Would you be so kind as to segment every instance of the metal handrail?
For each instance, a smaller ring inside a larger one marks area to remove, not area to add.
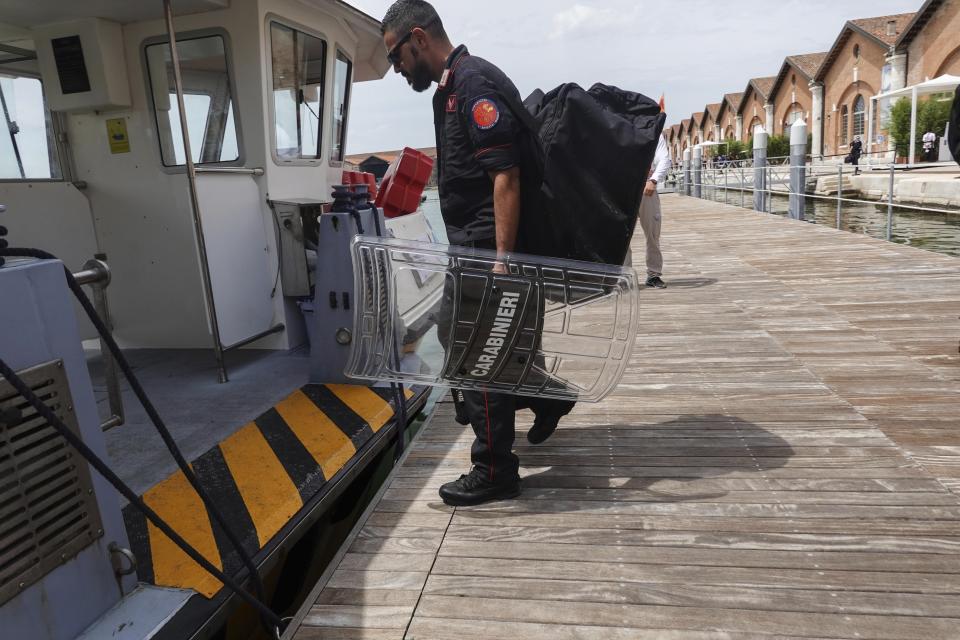
[[[113,329],[106,294],[106,289],[110,284],[112,277],[110,267],[102,259],[91,259],[85,263],[82,270],[73,274],[78,284],[90,286],[93,292],[93,305],[108,331],[112,333]],[[119,379],[119,369],[106,344],[105,339],[101,335],[100,340],[100,352],[104,362],[106,386],[110,411],[110,415],[101,425],[101,430],[105,431],[124,424],[125,417]]]
[[[790,195],[803,195],[807,198],[836,201],[838,197],[805,192],[801,193],[788,189],[739,189],[735,187],[724,186],[714,182],[709,183],[701,181],[700,186],[734,191],[743,190],[749,192],[760,191],[758,192],[785,196]],[[948,214],[960,214],[960,209],[944,209],[893,202],[893,206],[902,209],[908,209],[917,211]],[[874,205],[890,202],[890,196],[888,191],[888,197],[877,200],[870,200],[842,197],[838,198],[843,202],[848,202],[858,204]],[[714,169],[702,169],[700,173],[715,173],[723,171]],[[785,167],[764,167],[765,172],[775,169],[783,170]],[[899,168],[903,169],[907,165],[887,165],[893,169]],[[790,170],[800,170],[804,167],[789,167]]]
[[[720,189],[741,192],[741,207],[744,207],[744,196],[746,192],[763,194],[761,211],[771,213],[772,206],[769,196],[776,195],[789,197],[796,196],[818,200],[835,201],[837,205],[836,228],[841,229],[842,207],[843,202],[875,206],[885,201],[887,205],[887,217],[885,235],[887,241],[892,241],[893,219],[894,207],[904,210],[951,215],[960,214],[960,209],[949,209],[894,203],[895,176],[898,166],[892,162],[889,166],[889,184],[886,200],[866,200],[858,198],[843,197],[843,165],[839,165],[838,191],[836,197],[811,193],[794,191],[788,186],[786,190],[771,187],[766,189],[746,188],[746,183],[742,182],[740,187],[730,187],[727,178],[728,169],[720,169],[700,168],[701,182],[690,184],[700,186],[702,195],[705,186],[715,192]],[[776,169],[782,170],[782,167],[763,166],[764,176]],[[715,177],[717,173],[725,173],[724,185],[720,185]],[[790,170],[806,171],[810,166],[790,166]],[[711,180],[708,184],[705,179],[708,175]],[[689,175],[694,176],[696,172],[691,170]],[[745,172],[742,166],[740,170],[742,176]],[[900,165],[901,170],[907,165]],[[769,180],[765,179],[766,184],[770,184]]]
[[[265,172],[263,168],[257,167],[253,168],[235,167],[195,167],[195,173],[214,174],[228,174],[251,175],[259,177],[264,175]]]

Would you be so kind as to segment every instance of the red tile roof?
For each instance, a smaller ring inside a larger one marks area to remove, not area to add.
[[[724,102],[729,104],[733,111],[736,112],[739,108],[744,96],[744,92],[738,92],[736,93],[731,93],[725,94],[724,98]]]
[[[889,46],[894,45],[901,34],[915,17],[916,13],[912,12],[908,13],[851,20],[851,23]],[[895,28],[893,34],[888,34],[886,25],[890,22],[894,22]]]
[[[788,56],[786,60],[791,62],[806,76],[808,80],[812,80],[816,75],[823,62],[828,57],[828,52],[822,52],[818,53],[806,54]]]

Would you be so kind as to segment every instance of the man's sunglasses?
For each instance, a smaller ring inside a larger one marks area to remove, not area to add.
[[[387,53],[387,59],[390,64],[395,66],[400,63],[400,57],[399,53],[402,46],[409,41],[413,34],[413,31],[418,28],[425,29],[429,27],[437,21],[437,18],[433,18],[424,24],[413,28],[402,37],[396,43]]]

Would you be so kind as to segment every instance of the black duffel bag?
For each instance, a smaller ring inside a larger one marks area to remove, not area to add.
[[[597,83],[586,91],[576,84],[567,83],[545,94],[537,90],[520,105],[507,101],[520,120],[533,134],[525,169],[523,204],[518,244],[526,253],[610,264],[622,264],[628,252],[644,187],[666,118],[658,103],[644,95]],[[535,176],[531,179],[531,165]]]

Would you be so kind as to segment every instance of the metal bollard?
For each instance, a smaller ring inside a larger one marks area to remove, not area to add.
[[[789,183],[790,189],[788,214],[791,219],[804,220],[805,212],[806,166],[807,126],[802,119],[792,124],[790,138],[790,168]]]
[[[724,182],[724,204],[729,204],[729,199],[728,176],[729,167],[728,165],[723,168]]]
[[[762,127],[758,127],[755,132],[753,153],[754,163],[754,202],[753,207],[755,211],[761,212],[765,211],[765,200],[767,184],[766,178],[768,135]]]
[[[741,202],[740,204],[741,208],[745,208],[745,171],[741,160],[740,169],[740,188]]]
[[[687,196],[691,196],[691,150],[688,148],[683,151],[683,195]]]
[[[843,163],[841,162],[838,166],[838,183],[837,194],[836,217],[836,229],[841,229],[842,196],[843,188]]]
[[[702,162],[702,148],[700,145],[696,145],[693,150],[693,166],[692,170],[693,176],[693,196],[697,198],[702,198],[702,181],[703,177]]]
[[[888,198],[887,221],[886,232],[886,240],[891,242],[892,238],[893,210],[894,189],[895,183],[895,166],[893,162],[890,165],[889,185]]]

